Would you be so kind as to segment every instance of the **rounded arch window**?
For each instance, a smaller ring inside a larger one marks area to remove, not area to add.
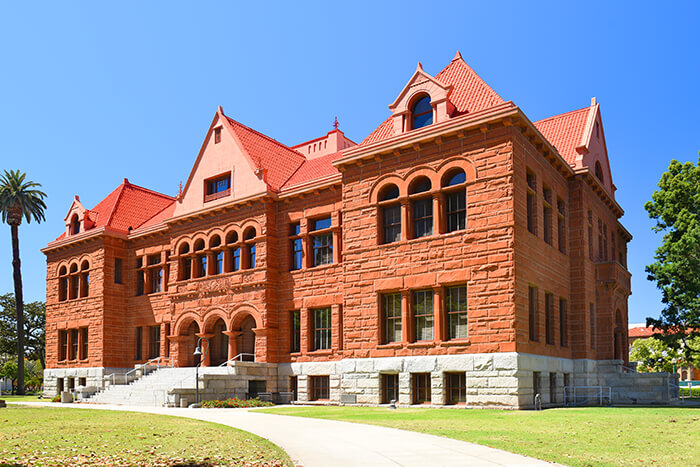
[[[231,231],[233,232],[229,232],[226,237],[226,243],[228,244],[232,244],[237,242],[238,240],[238,233],[235,231]]]
[[[59,270],[59,275],[62,276],[67,274],[67,268],[64,266],[62,266]]]
[[[194,250],[197,251],[203,250],[205,247],[204,241],[201,239],[200,239],[196,241],[194,245]]]
[[[58,300],[63,301],[67,300],[68,287],[68,283],[69,279],[67,273],[68,275],[68,270],[66,266],[62,266],[59,270],[59,283]]]
[[[81,268],[82,271],[89,269],[89,262],[86,260],[85,259],[82,263]]]
[[[594,171],[596,177],[602,182],[604,182],[604,178],[602,169],[601,165],[599,161],[596,161]]]
[[[415,179],[410,185],[409,190],[409,194],[417,194],[426,192],[431,190],[432,184],[429,178],[425,176],[420,176]]]
[[[221,239],[219,235],[214,235],[211,239],[209,243],[210,248],[214,248],[220,246],[221,244]]]
[[[77,272],[78,270],[78,265],[74,263],[70,267],[70,272],[73,273]]]
[[[392,183],[385,186],[380,190],[378,197],[379,201],[386,201],[396,199],[399,197],[399,189],[396,185]]]
[[[74,214],[71,219],[70,226],[70,234],[73,235],[78,234],[80,231],[80,222],[79,218],[77,214]]]
[[[255,228],[251,227],[250,227],[246,229],[244,233],[244,240],[250,240],[255,238],[256,236],[256,232]]]
[[[412,129],[418,129],[429,125],[433,123],[433,111],[430,96],[424,95],[416,100],[411,109],[411,115]]]
[[[184,243],[180,246],[179,250],[179,254],[182,255],[189,253],[190,249],[189,243]]]
[[[462,184],[466,182],[466,173],[460,168],[456,168],[450,170],[443,176],[442,183],[443,188]]]

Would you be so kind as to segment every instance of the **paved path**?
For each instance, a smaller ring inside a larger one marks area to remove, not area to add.
[[[554,465],[543,461],[471,443],[425,434],[390,428],[345,422],[260,413],[254,410],[242,409],[190,409],[88,404],[64,404],[60,407],[109,410],[133,411],[184,417],[219,423],[250,432],[267,439],[284,449],[297,464],[305,467],[378,466],[495,466]],[[45,402],[17,402],[18,404],[54,406],[58,404]]]

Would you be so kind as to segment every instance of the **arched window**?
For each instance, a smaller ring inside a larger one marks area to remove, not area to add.
[[[58,300],[63,301],[67,300],[68,283],[69,277],[68,279],[67,268],[64,266],[62,266],[59,271],[59,279]]]
[[[69,299],[73,299],[78,298],[79,294],[79,282],[78,265],[73,263],[70,268],[70,282]]]
[[[240,264],[241,256],[241,251],[239,243],[238,245],[239,239],[237,231],[230,231],[226,236],[226,243],[228,246],[227,253],[227,257],[225,260],[225,268],[226,272],[234,272],[240,270],[241,262]]]
[[[213,275],[218,275],[223,273],[223,250],[220,249],[221,243],[221,239],[218,235],[214,235],[209,242],[209,247],[213,250],[211,256],[211,269],[210,273]]]
[[[425,95],[417,100],[413,105],[411,111],[411,115],[412,129],[418,129],[433,123],[433,110],[431,104],[430,96]]]
[[[602,182],[604,182],[604,178],[602,169],[601,165],[599,161],[596,161],[594,171],[596,177]]]
[[[80,297],[87,297],[89,294],[89,263],[86,259],[81,265],[80,282]]]
[[[192,273],[192,260],[190,256],[186,256],[190,251],[190,247],[188,243],[183,243],[180,247],[178,253],[180,257],[179,262],[179,280],[190,280]]]
[[[409,195],[413,196],[418,195],[418,197],[411,200],[411,212],[413,220],[413,233],[412,238],[418,238],[431,235],[433,234],[433,201],[431,196],[419,196],[424,193],[428,193],[432,187],[431,180],[424,176],[419,176],[409,185]]]
[[[80,231],[80,222],[79,218],[77,214],[74,214],[71,219],[70,226],[69,234],[72,235],[78,234]]]
[[[195,256],[195,262],[196,266],[195,271],[195,277],[202,277],[206,276],[207,270],[207,255],[203,251],[205,247],[204,242],[201,238],[195,242],[194,246]]]
[[[444,192],[443,201],[445,221],[442,225],[446,232],[451,232],[466,229],[466,173],[460,168],[456,168],[448,171],[443,177],[441,184]]]
[[[256,245],[254,241],[256,235],[256,231],[254,227],[250,227],[246,229],[243,235],[244,240],[246,243],[245,252],[246,250],[245,267],[252,269],[256,267]]]
[[[381,237],[380,242],[386,244],[396,242],[401,240],[401,208],[400,203],[396,202],[399,196],[399,188],[394,184],[388,184],[380,190],[379,197],[379,201],[381,205],[379,209],[382,226],[380,231]]]

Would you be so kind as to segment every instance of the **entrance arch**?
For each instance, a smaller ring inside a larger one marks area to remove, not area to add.
[[[255,353],[255,334],[254,330],[256,327],[256,321],[252,316],[248,315],[241,321],[240,328],[240,333],[237,338],[237,346],[239,354],[243,354],[240,359],[244,361],[253,361]]]
[[[226,332],[226,325],[223,319],[218,318],[211,327],[211,333],[214,335],[211,337],[209,365],[213,366],[217,366],[227,361],[228,360],[229,344],[229,338]]]
[[[200,329],[199,325],[196,321],[192,321],[185,329],[185,333],[181,334],[183,338],[181,342],[181,347],[180,362],[185,362],[184,366],[195,366],[200,362],[200,357],[196,357],[193,355],[197,344],[198,336]]]

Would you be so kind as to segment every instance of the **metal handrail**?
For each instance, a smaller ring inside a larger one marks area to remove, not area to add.
[[[111,384],[116,386],[116,376],[124,376],[124,384],[129,384],[130,375],[134,373],[138,370],[143,370],[147,367],[154,366],[158,369],[162,367],[168,367],[168,366],[172,368],[174,363],[173,360],[167,357],[158,356],[142,364],[138,364],[131,370],[123,374],[119,373],[113,373],[105,377],[104,379],[111,378]],[[166,361],[170,361],[170,364],[161,365],[160,363],[153,365],[153,362],[160,362],[161,360]]]
[[[239,359],[241,358],[239,357],[246,356],[252,356],[253,358],[252,362],[255,362],[255,354],[249,353],[239,353],[239,354],[232,358],[226,361],[219,365],[219,367],[221,367],[228,366],[231,362],[238,361],[244,361]]]

